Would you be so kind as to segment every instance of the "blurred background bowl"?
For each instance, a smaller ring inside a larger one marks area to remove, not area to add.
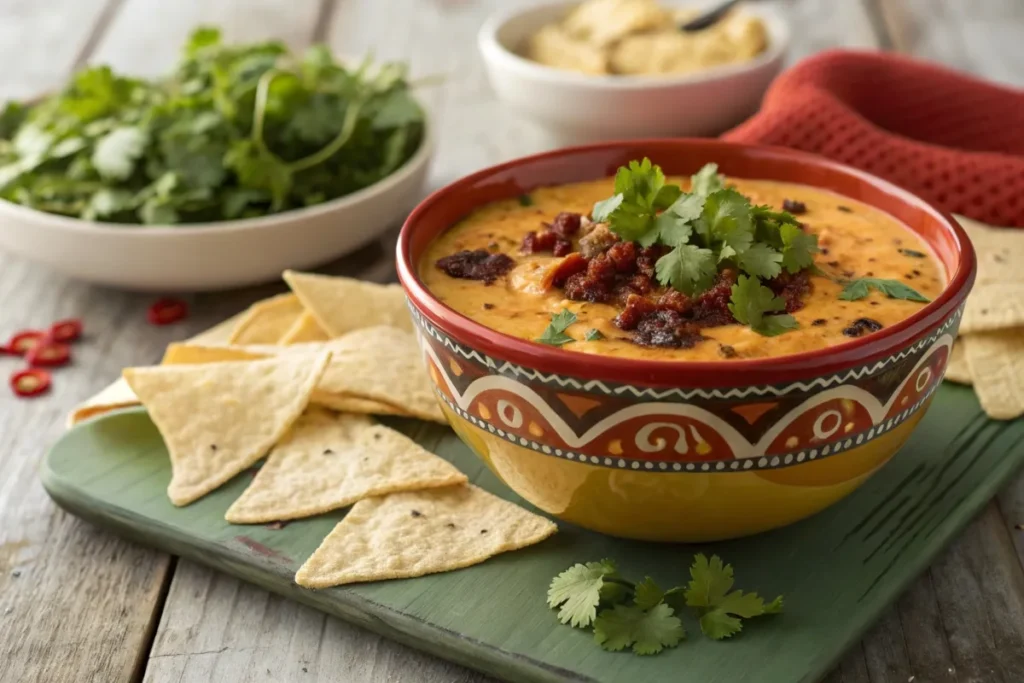
[[[769,37],[767,50],[750,61],[679,75],[592,75],[543,66],[520,55],[529,38],[543,26],[560,21],[579,2],[559,2],[501,12],[489,19],[479,31],[478,42],[492,86],[500,99],[519,112],[550,128],[562,143],[648,137],[717,135],[755,113],[770,82],[781,71],[789,42],[789,28],[779,16],[759,6],[745,6],[742,11],[758,17],[764,22]]]
[[[255,218],[173,226],[126,225],[94,222],[43,212],[0,199],[0,248],[47,266],[74,279],[128,290],[171,292],[218,290],[246,286],[279,279],[283,269],[310,269],[354,251],[400,223],[421,197],[433,149],[432,123],[427,118],[421,146],[403,166],[379,182],[348,195],[313,206]]]

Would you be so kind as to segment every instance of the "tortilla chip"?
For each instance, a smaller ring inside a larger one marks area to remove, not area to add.
[[[456,485],[467,482],[467,477],[445,460],[427,451],[405,436],[363,416],[333,414],[326,410],[311,408],[305,413],[271,452],[246,491],[228,510],[224,518],[231,523],[261,523],[302,518],[349,506],[364,498],[396,492]]]
[[[357,329],[382,325],[398,327],[412,332],[412,322],[407,308],[404,292],[399,285],[385,285],[345,278],[289,271],[285,271],[283,277],[308,311],[312,314],[323,330],[332,337],[338,337]]]
[[[192,365],[174,365],[126,369],[123,376],[145,406],[164,439],[172,463],[172,477],[167,495],[176,506],[186,505],[215,489],[263,457],[305,409],[313,390],[330,360],[330,352],[314,355],[291,355],[263,360]]]
[[[332,361],[317,387],[311,402],[330,407],[334,397],[343,396],[367,399],[402,408],[407,415],[446,424],[446,420],[439,406],[426,370],[420,358],[419,346],[411,333],[392,327],[375,327],[354,331],[323,346],[332,351]]]
[[[187,343],[171,343],[166,350],[160,365],[204,364],[208,363],[253,360],[265,359],[275,354],[259,353],[254,351],[222,346],[203,346]]]
[[[346,395],[334,395],[320,392],[317,396],[316,404],[339,412],[356,414],[377,415],[387,415],[407,417],[414,417],[399,407],[373,400]]]
[[[286,334],[305,311],[299,299],[293,294],[286,293],[255,303],[246,311],[228,341],[233,344],[276,344]]]
[[[1013,419],[1024,414],[1024,329],[1013,329],[978,333],[961,338],[974,388],[983,409],[992,419]]]
[[[69,428],[87,419],[120,409],[139,405],[139,401],[122,376],[98,393],[73,409],[66,421]],[[236,315],[192,337],[189,341],[193,343],[210,345],[227,343],[234,329],[244,314]]]
[[[243,319],[247,312],[243,311],[186,340],[188,342],[196,344],[200,344],[211,345],[228,343],[236,327]]]
[[[1018,282],[988,283],[976,285],[968,297],[960,327],[961,334],[1018,327],[1024,327],[1024,281]]]
[[[67,427],[69,428],[88,419],[120,409],[139,405],[139,400],[123,378],[119,379],[73,409],[67,419]]]
[[[964,352],[964,343],[962,339],[955,342],[945,372],[944,379],[957,383],[968,385],[972,384],[972,380],[969,367]]]
[[[308,311],[304,311],[287,332],[276,342],[281,345],[289,345],[298,343],[327,341],[330,337],[320,326],[314,317]]]
[[[554,523],[472,485],[464,485],[430,490],[398,493],[358,501],[296,574],[296,583],[309,588],[322,588],[349,583],[413,577],[457,569],[480,563],[497,554],[538,543],[558,531]]]

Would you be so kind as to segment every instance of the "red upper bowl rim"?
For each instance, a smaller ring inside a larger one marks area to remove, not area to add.
[[[901,348],[943,322],[953,311],[972,285],[976,269],[975,253],[968,235],[950,215],[926,200],[870,173],[812,154],[786,148],[736,143],[713,139],[661,138],[642,140],[615,141],[568,147],[518,158],[477,171],[433,192],[416,207],[403,225],[397,245],[397,268],[400,281],[412,303],[455,339],[473,348],[496,349],[499,357],[525,366],[568,375],[587,377],[599,376],[658,383],[660,378],[676,384],[684,373],[687,384],[714,385],[714,381],[690,382],[700,376],[708,380],[727,370],[731,373],[769,371],[774,376],[847,366],[852,367]],[[422,217],[434,204],[445,201],[465,187],[506,170],[529,165],[539,161],[603,150],[613,150],[638,145],[667,147],[693,145],[720,149],[735,148],[754,153],[764,159],[784,159],[848,175],[882,190],[905,204],[922,209],[955,237],[959,258],[958,266],[939,296],[911,316],[874,334],[837,345],[795,354],[752,359],[713,361],[653,360],[613,357],[569,351],[512,336],[482,325],[442,303],[425,287],[419,277],[417,264],[412,261],[411,246],[412,235]]]

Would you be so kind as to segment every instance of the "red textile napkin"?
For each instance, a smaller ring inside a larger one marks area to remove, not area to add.
[[[943,209],[994,225],[1024,227],[1024,91],[999,86],[941,67],[890,54],[836,50],[805,59],[778,77],[767,93],[759,113],[722,137],[732,141],[784,146],[816,153],[881,176],[931,201]]]

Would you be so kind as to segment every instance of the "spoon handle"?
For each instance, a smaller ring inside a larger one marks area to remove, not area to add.
[[[695,18],[680,25],[680,30],[686,32],[693,32],[703,30],[711,26],[720,20],[734,7],[742,0],[726,0],[714,8],[706,12]]]

